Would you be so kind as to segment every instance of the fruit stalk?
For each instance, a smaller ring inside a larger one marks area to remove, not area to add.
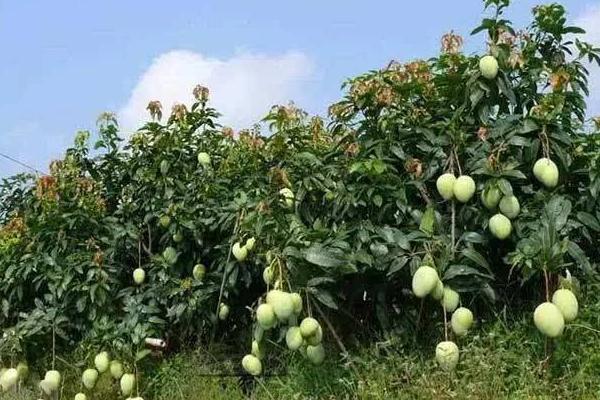
[[[148,247],[147,252],[148,250],[149,255],[152,255],[152,238],[151,229],[149,223],[147,223],[148,235]]]
[[[416,328],[416,332],[419,332],[424,305],[425,298],[422,298],[421,301],[417,318]]]
[[[135,360],[134,365],[134,373],[136,389],[136,396],[140,397],[139,396],[139,384],[138,373],[137,360]]]
[[[315,302],[315,307],[318,313],[325,323],[332,334],[344,356],[348,356],[348,352],[345,346],[338,335],[330,321],[320,307]]]
[[[452,244],[451,251],[451,256],[454,260],[454,256],[456,244],[456,202],[452,199],[451,210],[451,240]],[[459,176],[462,176],[462,171],[459,160],[458,155],[456,151],[456,147],[453,147],[451,156],[456,162],[456,166],[458,170]],[[452,173],[454,173],[454,165],[452,165]]]
[[[452,200],[451,209],[451,258],[454,259],[455,250],[456,242],[455,232],[456,220],[456,207],[455,202],[456,201]]]
[[[549,158],[549,151],[550,153],[548,136],[546,130],[547,126],[544,124],[541,132],[540,133],[540,141],[542,145],[542,149],[543,155],[545,158]]]
[[[458,171],[459,176],[463,175],[462,174],[462,170],[461,168],[459,159],[456,151],[456,147],[454,147],[452,151],[453,151],[453,154],[456,161],[456,164]]]
[[[223,274],[218,300],[216,308],[215,315],[218,316],[221,304],[225,286],[225,283],[228,276],[227,270],[228,271],[227,267],[229,264],[232,252],[232,248],[234,244],[234,239],[238,233],[240,223],[243,217],[243,209],[238,216],[235,223],[226,261],[224,269]],[[211,346],[214,341],[218,324],[219,318],[216,319],[211,338],[210,344]]]
[[[347,349],[328,318],[319,306],[319,305],[315,303],[315,307],[318,313],[327,326],[329,330],[334,338],[344,357],[349,360],[349,365],[357,376],[359,376],[358,371],[355,366],[351,359],[348,357],[349,353],[348,353]],[[310,304],[310,302],[307,303]]]
[[[548,273],[545,265],[543,270],[544,274],[545,292],[545,298],[548,303],[550,301],[549,290],[549,280]]]
[[[446,309],[444,305],[442,305],[443,309],[444,325],[444,331],[445,341],[448,341],[448,326]]]
[[[545,355],[545,359],[543,363],[545,369],[548,365],[549,360],[551,356],[551,345],[550,338],[546,336],[545,341],[544,349]],[[545,264],[544,263],[543,271],[544,275],[545,297],[546,301],[548,302],[550,301],[549,290],[549,279],[547,269]]]
[[[55,370],[55,366],[56,352],[55,353],[56,346],[56,342],[55,325],[55,321],[53,321],[52,330],[52,370]]]
[[[142,243],[141,239],[142,238],[138,239],[138,267],[142,268],[141,267],[141,260],[142,254],[141,256]]]

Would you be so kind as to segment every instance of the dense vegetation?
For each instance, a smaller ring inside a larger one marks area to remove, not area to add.
[[[61,370],[55,359],[78,345],[87,350],[80,361],[69,366],[81,373],[94,366],[102,373],[108,363],[104,350],[135,378],[150,360],[147,339],[164,339],[166,353],[191,345],[230,346],[239,372],[244,352],[244,369],[254,375],[278,370],[289,358],[282,348],[298,349],[316,364],[323,362],[322,334],[358,372],[347,352],[348,343],[364,342],[374,335],[405,344],[425,336],[445,339],[437,359],[443,369],[455,369],[453,343],[469,329],[472,320],[514,311],[531,313],[543,301],[557,315],[536,317],[536,326],[548,337],[560,336],[575,316],[566,313],[562,301],[549,302],[559,287],[578,296],[579,283],[588,284],[597,275],[600,178],[600,121],[586,121],[587,63],[600,64],[600,50],[576,38],[583,31],[566,23],[565,9],[558,4],[536,7],[529,27],[517,32],[503,16],[509,0],[485,0],[490,15],[473,33],[487,33],[488,56],[462,54],[462,37],[445,34],[440,56],[403,64],[395,63],[347,81],[345,98],[330,107],[330,118],[311,117],[293,105],[272,107],[261,126],[236,133],[218,124],[218,112],[209,106],[209,89],[199,86],[194,89],[195,104],[174,106],[168,118],[156,100],[147,106],[152,119],[125,141],[112,114],[101,114],[92,147],[90,132],[79,132],[63,159],[53,162],[46,176],[19,175],[4,180],[0,188],[0,320],[5,334],[0,341],[0,353],[7,369],[27,360],[41,370]],[[47,374],[40,387],[47,395],[58,396]],[[96,379],[85,388],[89,396]],[[544,358],[552,353],[548,341]]]

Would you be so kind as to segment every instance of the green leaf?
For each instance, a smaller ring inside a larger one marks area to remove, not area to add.
[[[469,259],[489,272],[492,273],[490,266],[485,257],[475,250],[475,249],[468,247],[464,249],[463,248],[462,254]]]
[[[333,297],[328,291],[320,289],[312,288],[311,293],[318,301],[329,308],[336,310],[338,309],[338,307]]]
[[[373,198],[373,204],[378,207],[381,207],[383,200],[381,196],[379,195],[375,195]]]
[[[558,232],[564,227],[569,217],[572,207],[571,202],[563,196],[553,196],[550,200],[546,205],[545,210],[548,215],[548,218],[552,221],[554,221],[555,228]]]
[[[369,248],[373,255],[377,257],[382,257],[387,255],[389,251],[388,247],[384,244],[380,243],[373,243],[371,244],[370,244]]]
[[[531,145],[531,141],[526,138],[521,136],[513,136],[509,139],[508,143],[511,145],[521,147],[527,147]]]
[[[524,120],[522,128],[520,129],[520,133],[524,133],[523,134],[532,132],[536,131],[540,129],[537,123],[533,120],[529,118],[528,118]]]
[[[406,256],[402,256],[395,258],[392,262],[388,270],[387,275],[388,276],[392,276],[396,273],[404,268],[408,262],[409,258]]]
[[[563,33],[566,34],[570,34],[568,33],[575,34],[584,34],[586,33],[585,29],[579,27],[573,26],[568,26],[563,29]]]
[[[422,216],[419,228],[422,232],[431,237],[434,233],[435,215],[435,209],[432,207],[428,207]]]
[[[512,186],[510,184],[506,179],[499,179],[497,183],[497,185],[499,189],[504,195],[509,196],[513,194]]]
[[[590,214],[585,212],[578,212],[577,215],[578,220],[586,226],[597,232],[600,232],[600,223],[599,223],[597,218]]]
[[[149,349],[143,349],[139,351],[136,354],[135,359],[137,363],[146,357],[151,354],[152,351]]]
[[[516,105],[517,103],[515,95],[511,87],[510,88],[510,84],[504,75],[505,74],[499,74],[497,81],[500,92],[505,95],[511,104]]]
[[[152,316],[148,319],[148,323],[149,322],[153,324],[163,325],[167,322],[165,320],[160,318],[156,316]]]
[[[591,264],[584,251],[573,241],[568,241],[568,252],[579,265],[582,270],[587,274],[592,274],[593,270]]]
[[[492,279],[491,275],[483,273],[475,268],[464,265],[451,265],[445,272],[442,279],[444,281],[448,281],[460,276],[462,277],[466,277],[470,276],[475,277],[482,277],[488,279]]]
[[[318,286],[324,284],[336,283],[334,279],[329,277],[317,277],[309,280],[306,284],[306,286]]]
[[[304,251],[304,257],[307,262],[317,265],[321,267],[329,268],[341,266],[346,260],[339,255],[325,248],[320,245],[314,245]]]
[[[465,232],[462,236],[462,240],[466,242],[473,243],[485,243],[488,241],[486,237],[486,236],[483,235],[477,232]]]
[[[527,176],[522,172],[518,170],[514,169],[515,170],[506,170],[502,172],[502,176],[510,177],[518,179],[527,179]]]

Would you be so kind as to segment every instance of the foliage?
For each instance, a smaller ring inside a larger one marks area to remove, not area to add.
[[[493,12],[472,33],[487,32],[489,52],[501,67],[496,79],[485,79],[479,70],[479,57],[461,53],[462,38],[450,33],[443,37],[441,55],[404,64],[393,63],[347,81],[345,98],[331,106],[329,120],[309,116],[294,105],[272,107],[260,126],[236,133],[218,124],[218,112],[208,105],[209,90],[198,85],[193,91],[196,100],[189,108],[178,103],[164,122],[159,101],[148,104],[152,120],[123,142],[114,116],[104,113],[98,120],[98,134],[92,149],[89,132],[80,132],[63,159],[52,163],[48,176],[16,176],[0,184],[0,272],[1,324],[18,338],[8,353],[30,356],[56,344],[64,348],[82,340],[107,348],[133,365],[148,353],[141,351],[147,338],[164,338],[172,349],[191,339],[245,339],[251,324],[251,309],[264,291],[263,268],[276,265],[278,281],[304,296],[309,314],[332,315],[339,330],[358,321],[368,329],[420,328],[419,304],[407,290],[413,271],[422,264],[433,265],[446,285],[464,294],[461,302],[494,308],[537,297],[537,291],[518,291],[523,287],[558,287],[559,276],[567,272],[587,281],[596,273],[594,239],[600,230],[598,144],[600,131],[585,124],[585,96],[588,91],[586,62],[600,63],[600,50],[576,38],[581,29],[566,24],[564,7],[556,4],[534,8],[532,25],[518,33],[503,16],[509,0],[487,0],[484,5]],[[517,197],[522,207],[509,240],[498,241],[487,232],[491,213],[479,203],[479,192],[492,187]],[[444,201],[436,193],[435,179],[444,172],[471,175],[477,183],[477,196],[466,204]],[[541,156],[553,159],[560,169],[560,185],[545,190],[533,177],[532,166]],[[242,263],[231,257],[232,245],[256,237],[256,249]],[[221,303],[229,304],[232,314],[224,324],[216,317]],[[146,270],[146,282],[136,286],[131,275],[136,267]],[[201,281],[191,275],[196,264],[205,264],[208,273]],[[289,206],[279,192],[287,187],[295,197]]]

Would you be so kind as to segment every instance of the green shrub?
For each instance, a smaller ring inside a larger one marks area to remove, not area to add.
[[[380,332],[402,327],[412,335],[431,320],[446,321],[446,313],[467,302],[483,313],[500,307],[532,309],[559,286],[571,286],[595,272],[599,251],[593,240],[600,229],[598,155],[599,131],[585,126],[586,60],[600,63],[600,50],[575,38],[582,30],[566,25],[565,10],[558,3],[533,9],[533,22],[519,35],[504,15],[509,0],[485,0],[485,7],[493,13],[473,33],[486,32],[490,46],[486,59],[461,53],[462,38],[450,33],[442,38],[442,54],[425,61],[396,64],[348,80],[344,98],[331,106],[329,118],[311,117],[293,105],[272,107],[259,128],[234,132],[218,124],[218,113],[208,105],[208,88],[196,87],[192,106],[176,105],[165,120],[159,101],[148,104],[152,119],[122,144],[116,119],[109,113],[99,117],[96,142],[89,146],[90,133],[80,132],[63,159],[52,163],[48,176],[8,178],[0,187],[0,298],[2,302],[0,321],[8,334],[0,342],[0,353],[31,359],[48,350],[66,350],[76,343],[91,343],[90,351],[106,350],[133,370],[150,352],[144,348],[146,339],[164,339],[167,347],[176,349],[192,340],[235,342],[249,352],[252,341],[270,340],[281,344],[287,327],[311,315],[340,332],[351,337],[357,322]],[[256,328],[251,339],[254,311],[270,291],[287,293],[276,309],[279,326],[267,332]],[[435,269],[442,284],[426,288],[420,301],[408,291],[415,270],[424,264]],[[204,279],[194,279],[194,266],[205,265]],[[133,270],[143,268],[146,280],[133,282]],[[324,333],[322,329],[307,344],[318,347]],[[541,168],[537,161],[550,158],[557,167]],[[298,309],[288,293],[296,293],[304,303]],[[509,203],[487,196],[492,187],[496,196],[514,200]],[[437,180],[446,173],[445,181],[439,196]]]

